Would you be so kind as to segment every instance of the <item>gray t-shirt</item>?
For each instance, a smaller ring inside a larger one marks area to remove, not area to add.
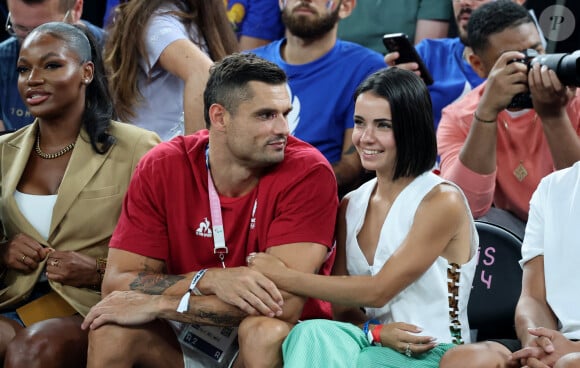
[[[160,7],[151,18],[145,30],[145,44],[149,60],[138,60],[142,71],[139,77],[139,88],[144,98],[143,102],[135,108],[137,116],[131,122],[136,125],[156,132],[165,141],[183,133],[183,103],[184,81],[161,67],[158,62],[161,54],[171,43],[183,39],[187,39],[202,46],[202,51],[208,54],[207,46],[196,25],[192,25],[189,30],[175,15],[166,12],[179,9],[172,5]]]

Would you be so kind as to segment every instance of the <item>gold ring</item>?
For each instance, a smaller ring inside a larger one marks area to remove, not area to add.
[[[410,347],[411,343],[407,343],[407,345],[404,353],[407,357],[411,357],[412,356],[412,352]]]
[[[27,255],[23,255],[20,261],[23,263],[25,263],[25,259],[27,258]]]

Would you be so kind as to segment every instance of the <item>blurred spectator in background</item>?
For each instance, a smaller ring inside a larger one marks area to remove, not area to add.
[[[452,17],[451,0],[360,0],[350,16],[339,23],[338,32],[338,37],[347,41],[355,42],[381,53],[386,53],[382,40],[383,35],[387,33],[405,33],[413,43],[417,43],[426,38],[440,38],[448,36],[449,24]]]
[[[280,6],[278,0],[224,0],[227,6],[227,10],[228,18],[233,25],[239,40],[239,46],[240,50],[247,50],[256,48],[283,37],[285,29],[281,19],[281,15]]]
[[[83,0],[7,0],[7,7],[9,14],[6,24],[5,29],[11,37],[0,44],[0,130],[15,130],[31,123],[34,119],[27,109],[18,92],[17,87],[18,73],[16,69],[16,64],[22,40],[35,28],[41,24],[53,21],[62,21],[73,24],[84,24],[101,45],[102,44],[103,30],[87,22],[81,22],[81,18],[83,7]]]
[[[105,64],[109,74],[112,97],[119,120],[132,123],[158,133],[162,140],[168,140],[177,135],[186,134],[205,128],[203,114],[203,92],[213,60],[219,60],[237,49],[237,39],[227,18],[223,0],[132,0],[117,6],[114,15],[114,22],[110,23],[105,51]]]
[[[104,26],[107,26],[111,21],[112,14],[114,13],[114,8],[121,3],[128,1],[129,0],[107,0],[105,6],[105,8],[102,21]]]
[[[339,19],[344,19],[350,14],[356,4],[356,0],[344,0],[337,2],[322,0],[314,0],[306,2],[297,0],[288,0],[283,2],[282,19],[286,27],[286,38],[273,42],[266,46],[253,50],[258,55],[279,65],[287,73],[293,108],[288,117],[288,121],[291,134],[311,144],[321,151],[333,167],[337,180],[340,194],[345,194],[357,184],[361,174],[362,168],[359,157],[352,143],[354,104],[352,97],[357,86],[370,74],[385,67],[382,55],[359,45],[337,39],[337,30]]]
[[[435,128],[439,125],[442,110],[448,105],[458,100],[467,93],[481,84],[486,79],[475,71],[470,63],[469,58],[473,52],[468,45],[467,25],[473,11],[492,0],[452,0],[453,10],[458,36],[453,38],[425,39],[416,46],[417,52],[421,57],[435,82],[428,86],[433,103],[433,109]],[[399,56],[398,53],[391,53],[386,55],[385,60],[390,66],[395,65],[396,60]],[[398,66],[409,70],[417,71],[418,65],[414,63],[398,64]],[[512,0],[521,5],[526,0]]]
[[[82,19],[83,19],[91,23],[100,27],[103,27],[104,23],[103,21],[106,5],[106,3],[101,0],[97,1],[92,0],[90,1],[85,1],[83,4],[83,14]]]
[[[469,22],[468,38],[474,53],[470,57],[471,64],[480,75],[488,78],[483,84],[443,110],[443,116],[437,132],[438,151],[441,157],[441,175],[459,185],[467,196],[474,217],[479,218],[485,215],[487,220],[504,226],[520,222],[519,229],[509,228],[521,237],[523,233],[523,222],[527,222],[530,197],[542,178],[555,170],[567,167],[580,159],[580,99],[571,88],[564,86],[554,71],[535,63],[530,70],[525,61],[526,55],[519,50],[534,49],[530,52],[544,53],[540,36],[531,16],[524,7],[508,0],[500,0],[483,5],[474,12]]]
[[[0,1],[0,25],[5,23],[8,15],[8,11],[6,2],[7,1],[4,0]],[[0,28],[0,42],[5,40],[5,39],[9,37],[8,33],[6,32],[5,28]]]

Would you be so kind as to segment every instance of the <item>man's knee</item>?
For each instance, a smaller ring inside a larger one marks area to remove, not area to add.
[[[139,340],[138,334],[139,330],[137,329],[133,329],[114,324],[107,324],[89,332],[89,355],[92,353],[96,353],[100,356],[113,356],[121,354],[125,355],[133,349],[139,347],[135,342]]]
[[[571,353],[565,355],[558,360],[554,367],[555,368],[580,368],[580,353]]]
[[[492,342],[481,342],[472,344],[460,345],[454,347],[445,353],[440,362],[440,368],[464,368],[466,363],[464,362],[470,362],[469,367],[472,368],[507,367],[510,352],[506,347],[498,343]]]
[[[292,326],[289,323],[275,319],[266,317],[248,317],[243,320],[239,327],[238,334],[240,347],[244,346],[247,343],[252,344],[281,345],[283,341],[290,331]]]
[[[107,367],[140,365],[149,366],[168,366],[177,367],[183,364],[183,356],[176,335],[170,326],[164,321],[157,320],[147,324],[138,326],[122,326],[114,324],[103,325],[89,333],[88,359],[89,367]]]
[[[280,320],[266,317],[247,317],[241,323],[238,330],[238,340],[240,348],[240,354],[236,366],[253,367],[282,367],[282,362],[281,347],[284,340],[292,328],[291,324]]]

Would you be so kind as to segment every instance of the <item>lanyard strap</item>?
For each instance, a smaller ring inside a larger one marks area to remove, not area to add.
[[[223,268],[225,268],[225,256],[228,252],[228,249],[226,245],[221,210],[221,205],[219,196],[213,182],[211,175],[209,163],[209,143],[206,149],[206,163],[208,179],[208,191],[209,197],[213,239],[214,245],[214,254],[217,254],[222,264]]]

